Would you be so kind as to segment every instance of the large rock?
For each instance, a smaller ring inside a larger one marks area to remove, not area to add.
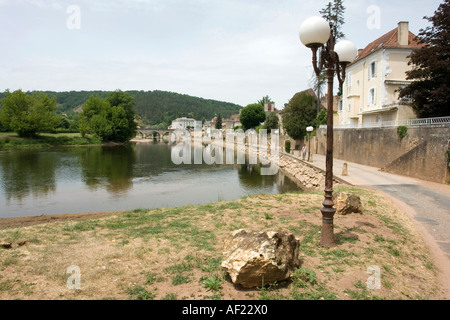
[[[263,287],[261,286],[289,279],[293,272],[300,266],[300,262],[298,258],[299,248],[299,242],[294,235],[289,233],[269,231],[270,232],[258,232],[241,229],[236,231],[225,241],[222,266],[229,274],[234,284],[239,284],[246,288]]]
[[[342,192],[337,193],[333,194],[333,200],[335,204],[337,214],[346,215],[354,213],[363,213],[363,208],[361,202],[361,200],[359,196],[355,194]]]

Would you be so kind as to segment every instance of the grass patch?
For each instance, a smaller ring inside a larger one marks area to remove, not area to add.
[[[215,275],[208,278],[205,277],[200,279],[200,283],[201,282],[203,287],[207,289],[208,291],[212,291],[216,292],[220,291],[222,284],[222,280],[219,276]]]
[[[354,289],[346,289],[345,292],[351,299],[356,300],[382,300],[382,298],[374,294],[368,290],[366,285],[364,285],[361,281],[357,281],[354,285]]]
[[[176,274],[172,279],[172,285],[176,286],[179,285],[189,283],[192,281],[189,276],[180,274]]]
[[[144,287],[139,286],[135,286],[133,287],[128,289],[127,291],[130,300],[154,300],[156,293],[147,291]]]

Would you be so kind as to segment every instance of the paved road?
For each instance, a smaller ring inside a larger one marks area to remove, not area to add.
[[[413,178],[382,172],[377,168],[366,166],[337,159],[334,159],[334,175],[356,186],[372,187],[392,196],[413,208],[415,212],[414,218],[421,223],[450,260],[450,186],[436,183],[429,182]],[[312,165],[325,169],[325,157],[320,155],[314,155]],[[348,163],[348,176],[342,176],[342,171],[344,163]]]

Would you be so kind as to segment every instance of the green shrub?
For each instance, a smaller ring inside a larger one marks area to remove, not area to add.
[[[405,126],[400,126],[397,128],[397,132],[400,139],[402,139],[407,136],[408,132],[408,128]]]
[[[261,129],[265,129],[264,125],[260,125],[255,128],[255,129],[258,134]]]
[[[291,144],[290,140],[286,140],[288,141],[285,141],[285,149],[286,153],[290,153],[291,149]]]

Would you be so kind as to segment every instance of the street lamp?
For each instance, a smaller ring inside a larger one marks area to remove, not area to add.
[[[306,161],[310,162],[311,148],[311,134],[314,129],[311,125],[310,127],[307,127],[306,129],[309,135],[309,139],[307,140],[309,140],[308,155],[308,160]]]
[[[322,71],[326,70],[328,86],[327,113],[327,141],[326,164],[325,199],[321,210],[322,216],[322,221],[321,246],[334,246],[334,216],[335,212],[333,198],[333,83],[335,74],[337,74],[340,89],[345,81],[345,74],[346,66],[356,58],[357,54],[357,49],[353,43],[345,40],[341,41],[337,44],[333,30],[333,24],[320,17],[315,16],[307,19],[302,24],[300,28],[300,40],[304,45],[312,50],[312,62],[316,75],[319,76]],[[318,51],[320,47],[319,57],[318,61]]]

